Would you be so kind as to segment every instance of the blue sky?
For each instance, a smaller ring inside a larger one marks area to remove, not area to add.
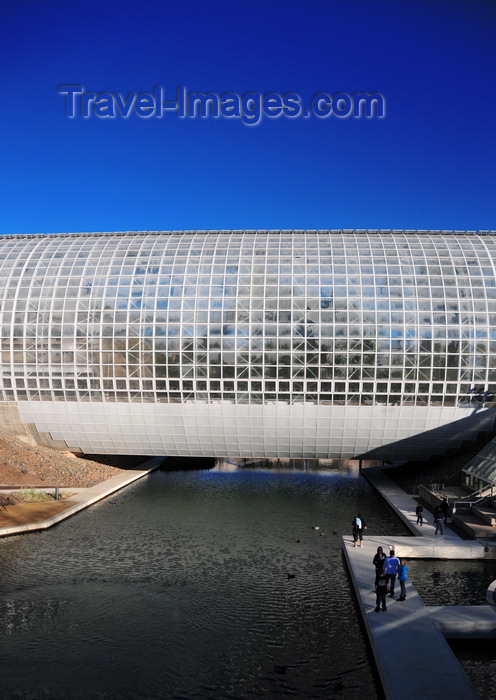
[[[161,0],[2,0],[0,11],[1,233],[198,229],[304,229],[323,228],[494,229],[496,194],[496,3],[488,0],[394,0],[266,0],[238,1]],[[377,92],[384,96],[386,109],[384,118],[265,117],[254,127],[229,118],[183,118],[170,111],[161,117],[68,118],[59,86],[73,84],[95,93],[151,93],[157,84],[171,100],[180,84],[192,92],[279,94],[296,93],[306,107],[316,93]]]

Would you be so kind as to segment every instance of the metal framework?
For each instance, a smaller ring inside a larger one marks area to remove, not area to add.
[[[0,239],[1,396],[4,402],[16,402],[28,414],[41,404],[160,404],[173,405],[293,406],[342,407],[439,407],[465,410],[472,400],[485,406],[496,390],[496,237],[494,232],[362,231],[184,231],[5,236]],[[306,456],[333,456],[327,436],[320,451],[315,445]],[[364,453],[359,444],[338,454]]]

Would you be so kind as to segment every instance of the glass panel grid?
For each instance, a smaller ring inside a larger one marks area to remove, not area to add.
[[[489,400],[496,389],[496,282],[494,233],[325,231],[317,232],[195,232],[6,236],[0,240],[1,354],[2,400],[35,400],[160,402],[305,403],[351,405],[452,405],[480,399]]]

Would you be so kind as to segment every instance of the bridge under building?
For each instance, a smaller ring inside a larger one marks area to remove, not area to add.
[[[331,230],[331,231],[191,231],[13,235],[0,237],[0,302],[1,306],[0,425],[61,449],[87,453],[236,457],[427,459],[494,429],[496,380],[496,232]]]

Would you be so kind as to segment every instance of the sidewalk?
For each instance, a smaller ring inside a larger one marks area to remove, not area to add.
[[[162,459],[158,457],[143,463],[145,468],[138,470],[128,470],[101,483],[89,488],[71,489],[62,489],[73,493],[69,498],[59,501],[54,501],[47,503],[42,503],[8,506],[4,510],[0,510],[0,537],[46,529],[77,513],[82,510],[116,492],[153,471],[157,468]]]
[[[442,698],[459,698],[465,700],[479,697],[445,638],[496,639],[496,607],[492,605],[470,606],[425,606],[410,580],[407,581],[405,602],[387,597],[387,612],[375,613],[374,572],[372,559],[379,545],[387,552],[393,547],[398,557],[448,559],[482,559],[487,557],[484,546],[473,540],[463,540],[451,530],[436,536],[432,518],[425,519],[422,527],[416,525],[415,508],[418,502],[399,488],[381,469],[371,468],[363,471],[363,475],[377,490],[415,536],[366,536],[363,548],[354,548],[350,535],[343,537],[342,546],[386,698],[393,700],[438,700]]]
[[[476,540],[463,539],[447,526],[443,535],[435,535],[435,526],[433,522],[433,515],[428,511],[424,509],[424,517],[422,526],[416,524],[417,517],[415,511],[417,504],[417,500],[406,493],[390,479],[382,469],[376,468],[370,468],[363,471],[363,475],[385,500],[415,537],[386,538],[388,547],[398,541],[403,556],[415,558],[450,559],[471,559],[494,558],[486,554],[484,545]],[[384,546],[384,536],[377,541],[376,546]],[[367,542],[375,542],[376,538],[367,537]]]

